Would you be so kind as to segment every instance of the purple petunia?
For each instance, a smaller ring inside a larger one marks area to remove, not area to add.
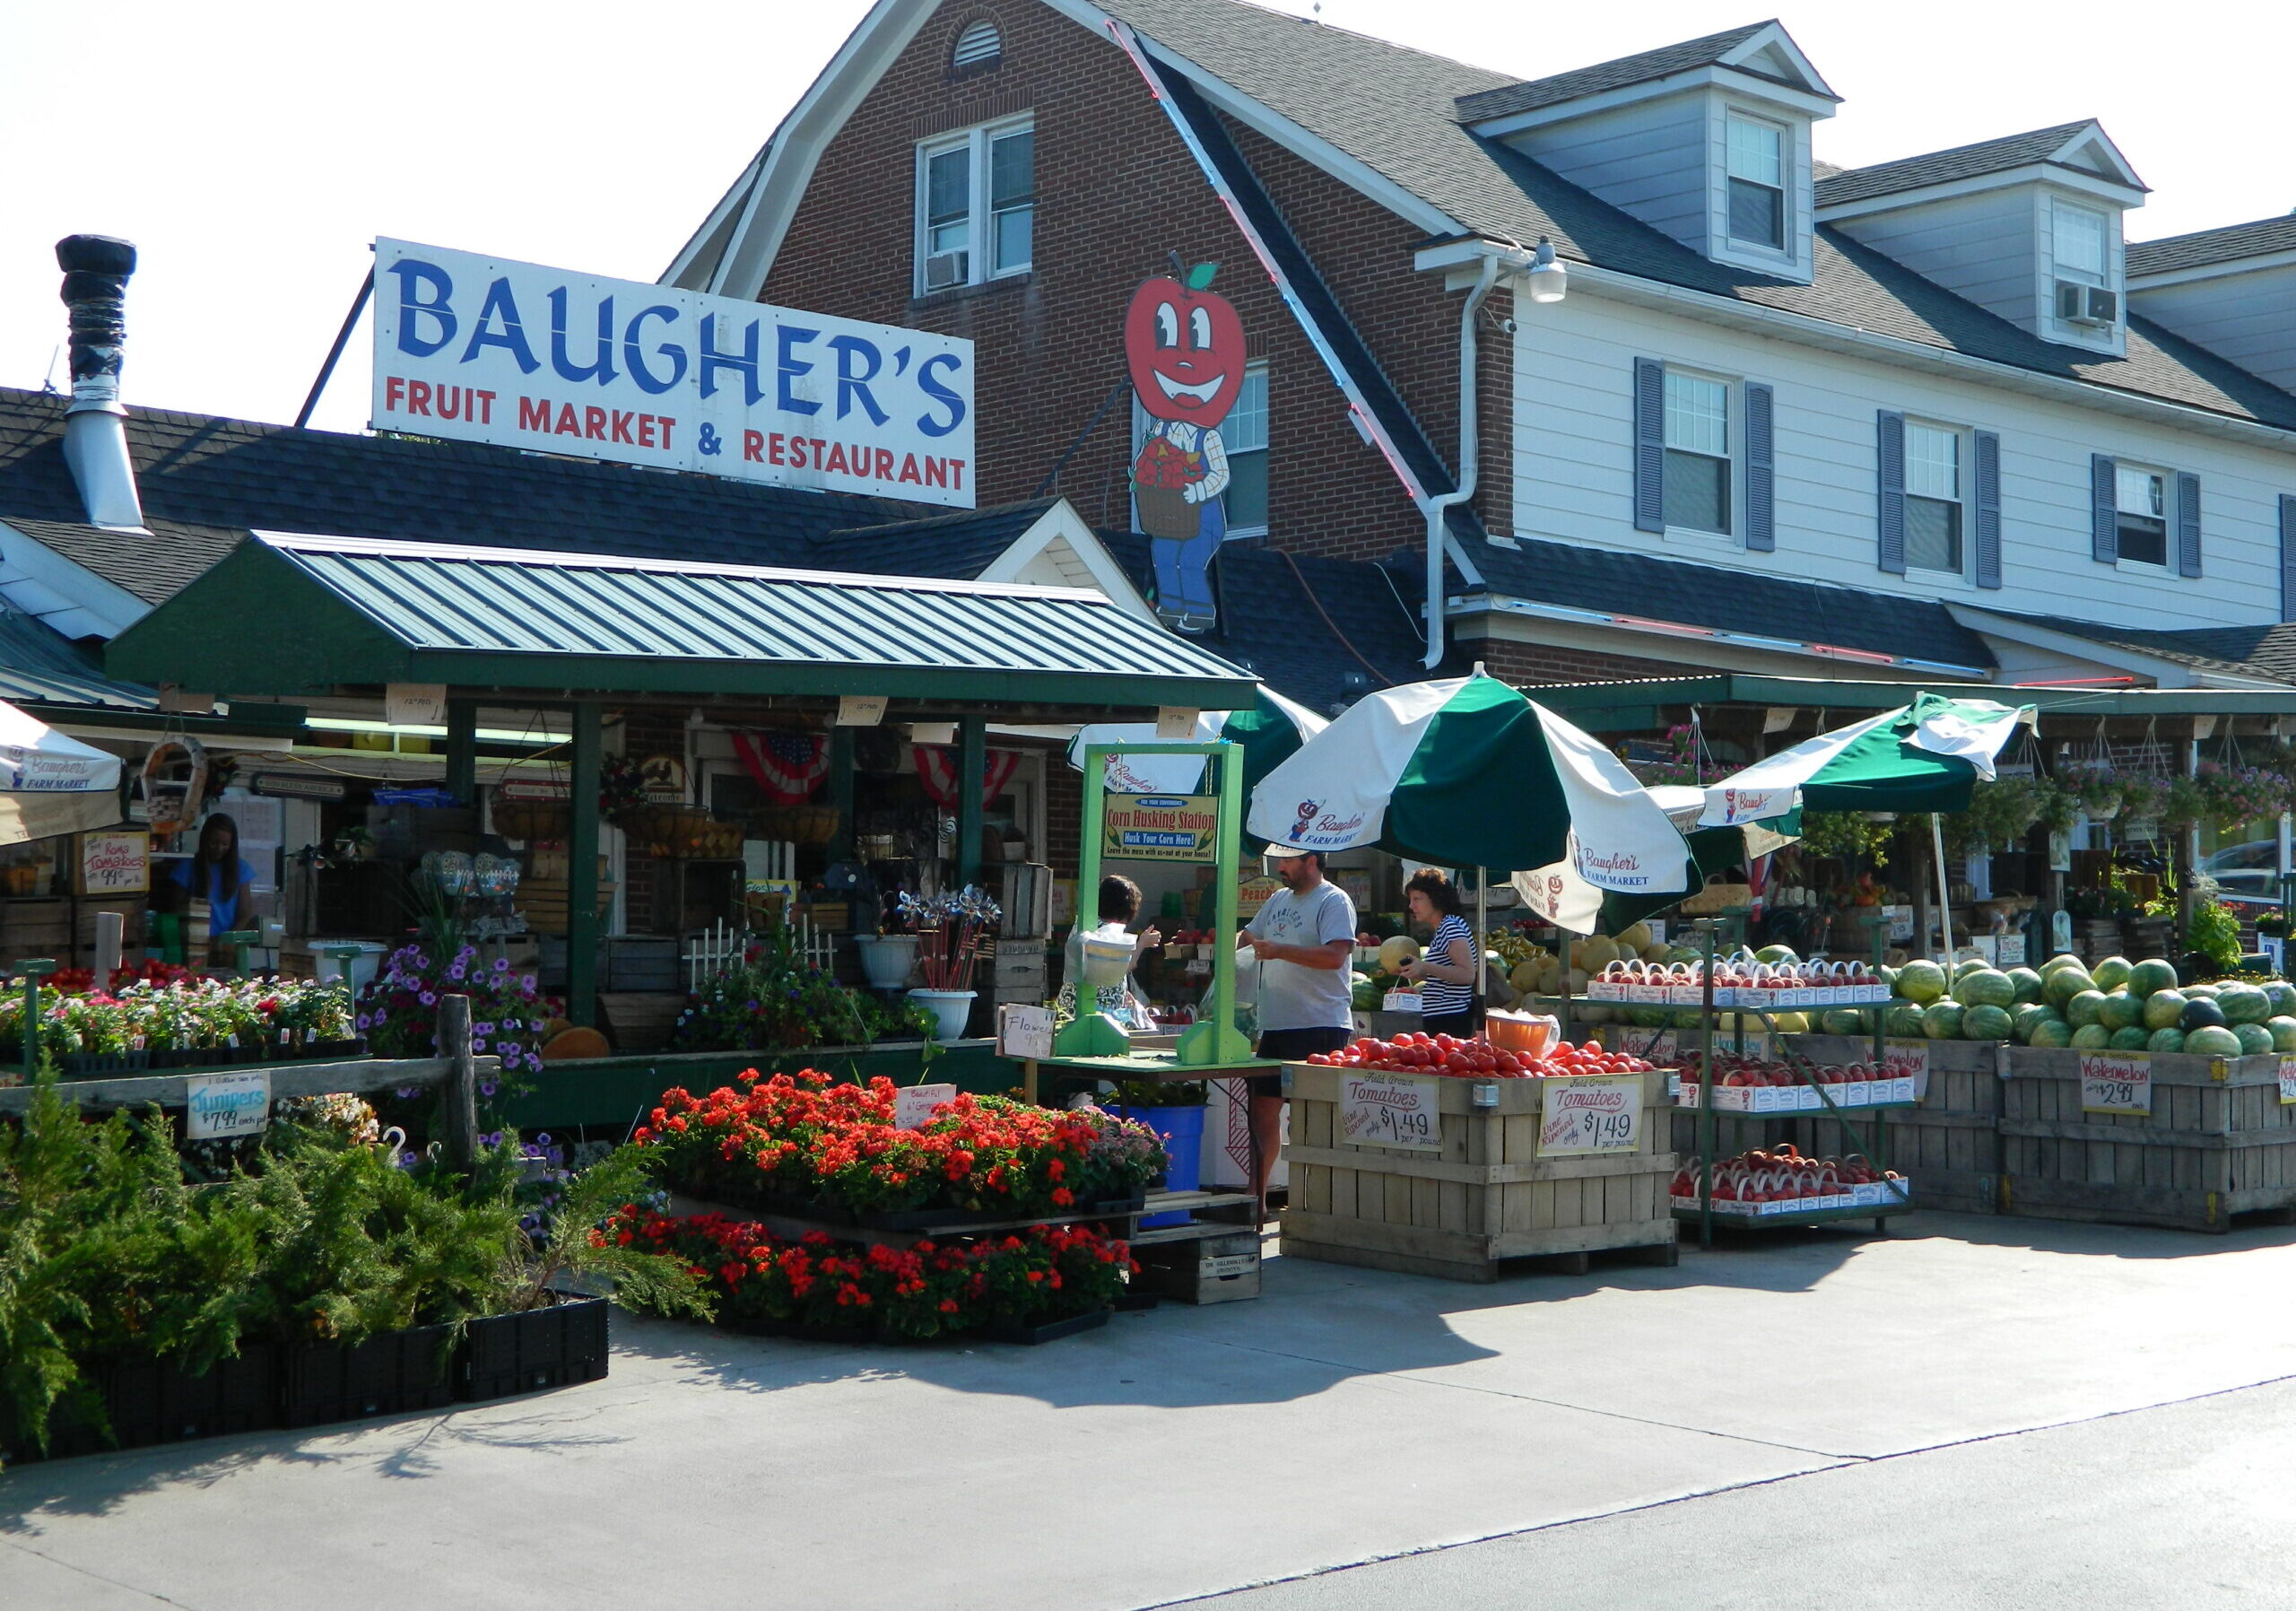
[[[480,1082],[479,1090],[481,1095],[491,1099],[496,1094],[498,1087],[494,1082],[489,1081]]]
[[[421,1005],[426,1007],[436,1006],[437,998],[435,994],[427,990],[421,993],[419,998]]]

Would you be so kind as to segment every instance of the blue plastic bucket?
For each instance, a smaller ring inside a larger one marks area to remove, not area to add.
[[[1146,1107],[1111,1106],[1108,1110],[1120,1117],[1145,1123],[1163,1138],[1170,1162],[1160,1187],[1172,1191],[1194,1191],[1199,1188],[1203,1136],[1207,1106],[1199,1104],[1191,1106]],[[1139,1221],[1141,1230],[1188,1223],[1191,1215],[1178,1211],[1145,1215]]]

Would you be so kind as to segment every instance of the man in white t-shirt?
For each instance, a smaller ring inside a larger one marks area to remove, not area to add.
[[[1270,898],[1239,936],[1261,962],[1257,997],[1260,1058],[1291,1061],[1344,1049],[1352,1038],[1351,964],[1357,932],[1357,917],[1348,894],[1324,877],[1321,852],[1274,842],[1265,852],[1284,888]],[[1250,1077],[1249,1114],[1254,1144],[1254,1192],[1264,1199],[1281,1142],[1283,1105],[1279,1075],[1265,1075]]]

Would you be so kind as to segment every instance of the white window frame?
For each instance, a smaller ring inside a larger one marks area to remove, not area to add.
[[[1257,448],[1239,448],[1227,432],[1236,418],[1234,409],[1222,426],[1223,443],[1231,463],[1231,486],[1235,458],[1240,454],[1258,453],[1268,456],[1265,463],[1272,470],[1272,406],[1268,392],[1269,366],[1265,360],[1248,361],[1246,367],[1246,390],[1255,376],[1261,381],[1263,444]],[[1272,527],[1273,484],[1269,484],[1269,518],[1251,527],[1231,524],[1227,528],[1229,539],[1265,536]],[[1238,404],[1243,400],[1239,391]]]
[[[1136,393],[1131,398],[1131,432],[1130,462],[1135,462],[1146,443],[1152,418],[1141,405]],[[1269,498],[1271,523],[1254,526],[1228,525],[1224,541],[1264,537],[1272,530],[1273,487],[1271,479]],[[1220,427],[1224,447],[1232,461],[1238,450],[1227,434],[1234,420],[1233,408]],[[1269,366],[1266,360],[1249,360],[1247,364],[1247,375],[1267,376]],[[1134,531],[1140,529],[1135,487],[1130,494],[1130,516]],[[1242,451],[1269,453],[1268,462],[1272,472],[1272,406],[1268,446]]]
[[[1908,415],[1906,419],[1906,496],[1908,501],[1907,552],[1908,571],[1926,579],[1970,581],[1975,560],[1974,435],[1971,428],[1943,421]],[[1915,564],[1911,556],[1910,505],[1916,497],[1939,502],[1952,501],[1960,508],[1961,566],[1956,570],[1935,569]],[[1913,432],[1924,430],[1951,438],[1954,445],[1957,496],[1949,501],[1916,489],[1914,483]]]
[[[1031,261],[998,268],[992,266],[996,215],[991,200],[991,153],[995,141],[1012,135],[1034,133],[1032,114],[943,133],[917,143],[912,208],[913,239],[913,294],[920,297],[1028,274],[1032,269],[1035,213],[1041,201],[1033,186],[1030,203],[1031,243]],[[928,177],[933,158],[961,150],[968,152],[967,272],[964,279],[948,286],[927,289],[925,266],[931,253]]]
[[[2177,572],[2178,544],[2177,514],[2177,473],[2160,466],[2118,459],[2115,460],[2116,568],[2148,577],[2174,576]],[[2160,562],[2129,558],[2120,548],[2118,519],[2122,513],[2138,513],[2122,509],[2119,485],[2123,475],[2142,475],[2155,478],[2160,488],[2162,529],[2162,558]]]
[[[1665,535],[1668,538],[1725,545],[1742,550],[1744,542],[1744,408],[1743,379],[1669,362],[1663,369],[1666,383],[1677,378],[1703,381],[1721,387],[1723,394],[1724,452],[1717,456],[1694,448],[1676,448],[1674,444],[1673,410],[1662,389],[1662,412],[1665,422],[1661,435],[1662,455],[1681,451],[1718,457],[1726,466],[1727,484],[1726,516],[1731,529],[1721,531],[1666,522]],[[1662,457],[1661,481],[1662,511],[1664,503],[1664,461]]]
[[[2118,213],[2110,208],[2066,196],[2049,194],[2046,200],[2048,235],[2046,275],[2041,288],[2047,334],[2051,339],[2092,348],[2118,348],[2124,335],[2127,309],[2125,264]],[[2057,317],[2057,286],[2060,280],[2115,292],[2118,317],[2112,325],[2074,324]],[[2065,236],[2064,221],[2075,217],[2094,222],[2098,231],[2098,268],[2070,266],[2063,260],[2060,247]]]
[[[1724,111],[1721,197],[1724,239],[1731,249],[1769,255],[1788,259],[1795,259],[1794,187],[1792,180],[1796,168],[1796,130],[1776,120],[1726,105]],[[1778,175],[1773,186],[1779,196],[1779,239],[1777,242],[1740,239],[1730,232],[1730,184],[1736,178],[1759,186],[1766,181],[1735,173],[1730,126],[1739,123],[1770,133],[1777,142]]]

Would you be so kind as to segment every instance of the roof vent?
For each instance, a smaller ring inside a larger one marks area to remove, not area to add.
[[[993,63],[1001,57],[1001,34],[996,23],[989,19],[980,19],[968,25],[961,31],[952,52],[951,67],[960,69]]]
[[[124,346],[124,298],[126,283],[136,267],[136,248],[127,240],[100,235],[72,235],[57,243],[56,255],[64,277],[60,294],[69,316],[69,364],[74,396],[66,411],[65,451],[91,525],[119,529],[143,530],[144,520],[124,429],[125,409],[119,401],[119,379]]]

